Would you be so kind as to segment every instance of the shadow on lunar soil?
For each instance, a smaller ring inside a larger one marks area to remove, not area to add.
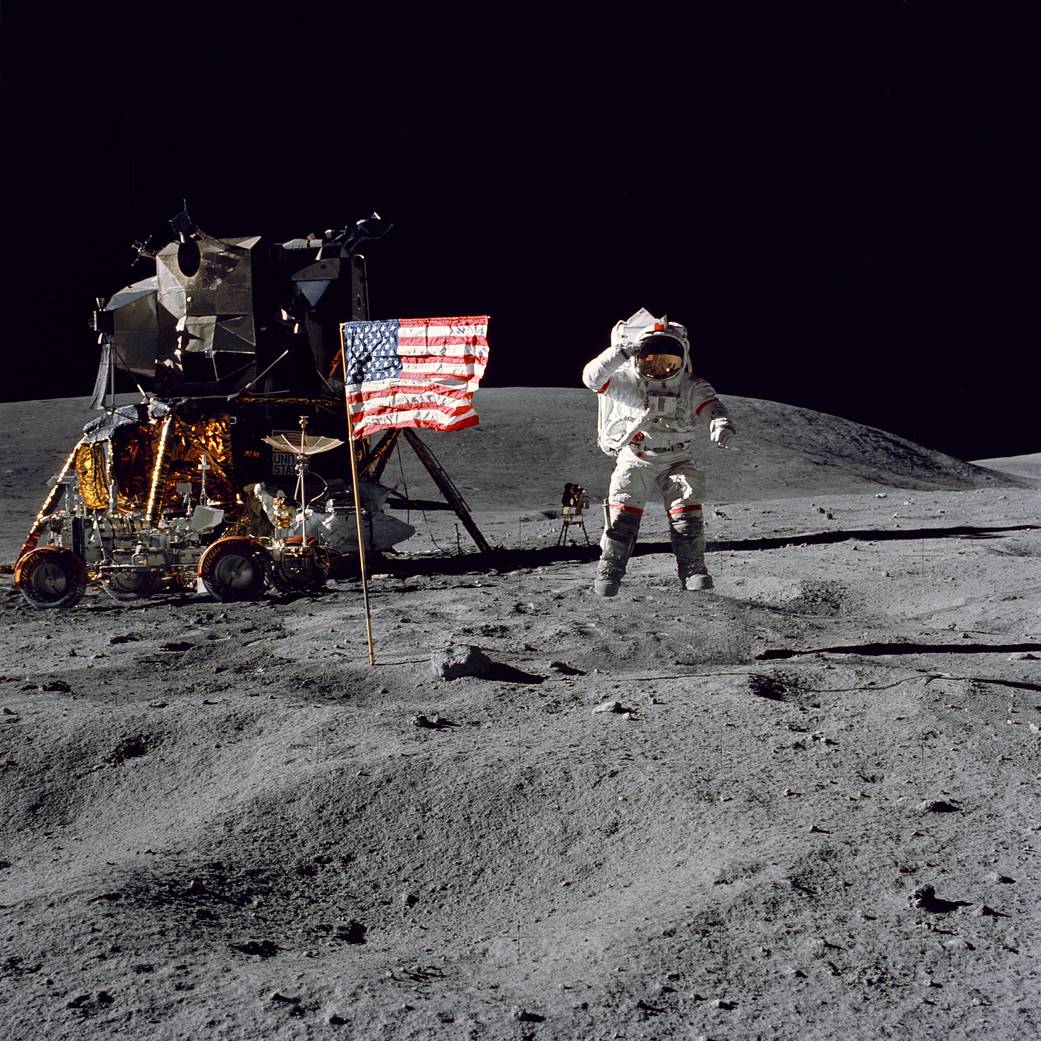
[[[757,660],[781,660],[805,655],[826,653],[871,656],[924,654],[981,654],[1004,653],[1028,653],[1041,651],[1041,643],[973,644],[953,643],[895,642],[803,648],[770,648],[755,656]],[[1035,685],[1037,689],[1041,689],[1041,685]]]
[[[384,557],[373,569],[396,576],[457,574],[483,571],[509,572],[525,570],[562,562],[588,563],[599,559],[600,547],[575,545],[531,548],[495,549],[491,554],[467,553],[449,556],[435,555],[423,557]],[[1037,524],[1005,526],[960,526],[911,528],[895,530],[883,529],[844,529],[754,538],[708,541],[705,552],[767,550],[800,545],[820,545],[854,541],[911,541],[955,538],[978,539],[995,539],[1009,533],[1039,529]],[[640,542],[633,551],[633,557],[672,553],[669,542]]]

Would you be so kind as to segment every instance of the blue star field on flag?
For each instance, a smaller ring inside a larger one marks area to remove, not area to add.
[[[399,377],[403,368],[398,352],[398,339],[400,322],[397,318],[389,320],[349,323],[350,333],[346,343],[347,384],[358,384]]]

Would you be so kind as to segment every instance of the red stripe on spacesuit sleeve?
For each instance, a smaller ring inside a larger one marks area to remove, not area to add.
[[[706,400],[697,406],[695,410],[695,416],[698,416],[707,405],[715,403],[719,403],[719,399],[715,397]]]
[[[641,514],[644,512],[642,508],[637,508],[626,504],[609,502],[607,507],[611,510],[615,510],[621,512]]]
[[[687,512],[702,511],[702,504],[688,504],[668,509],[668,516],[676,516]]]
[[[602,385],[597,391],[598,395],[604,393],[608,388],[610,384],[611,380],[610,379]]]

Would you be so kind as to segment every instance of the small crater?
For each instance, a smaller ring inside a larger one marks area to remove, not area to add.
[[[275,956],[281,948],[271,940],[251,940],[241,943],[236,943],[230,944],[231,948],[247,955],[266,959]]]
[[[366,944],[367,925],[359,921],[352,919],[345,923],[338,923],[333,930],[333,939],[350,944]]]
[[[780,678],[762,674],[751,674],[748,678],[748,686],[750,691],[754,696],[775,701],[784,701],[787,689],[784,683]]]
[[[145,735],[137,734],[124,737],[112,752],[106,757],[105,762],[111,765],[120,765],[131,759],[142,757],[150,750],[150,741]]]

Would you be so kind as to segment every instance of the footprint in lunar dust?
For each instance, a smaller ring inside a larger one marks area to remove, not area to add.
[[[830,580],[785,580],[771,576],[746,579],[741,588],[742,598],[760,607],[789,614],[833,617],[861,606],[863,598],[843,583]]]

